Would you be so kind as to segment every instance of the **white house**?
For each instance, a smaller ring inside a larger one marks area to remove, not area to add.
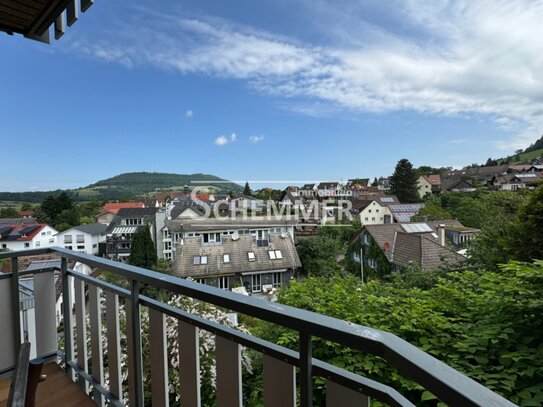
[[[387,224],[392,223],[393,216],[391,212],[386,204],[381,204],[377,198],[370,200],[362,200],[354,201],[352,211],[354,215],[359,217],[360,222],[364,225],[383,224]]]
[[[56,241],[55,236],[58,232],[53,228],[45,224],[23,222],[24,220],[13,219],[12,222],[0,222],[0,250],[5,250],[14,251],[35,248],[55,246]]]
[[[106,230],[108,225],[97,223],[80,225],[59,233],[56,235],[57,241],[57,245],[68,249],[88,254],[99,255],[99,243],[106,243]]]

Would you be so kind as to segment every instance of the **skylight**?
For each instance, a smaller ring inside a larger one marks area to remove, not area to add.
[[[402,227],[406,233],[424,233],[433,232],[433,229],[429,227],[426,223],[416,223],[414,224],[402,224]]]

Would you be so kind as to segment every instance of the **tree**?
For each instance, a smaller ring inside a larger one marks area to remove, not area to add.
[[[243,195],[246,196],[251,196],[252,194],[250,187],[248,182],[247,181],[243,190]]]
[[[302,265],[302,272],[307,276],[331,276],[337,274],[342,270],[338,262],[338,257],[343,254],[343,245],[340,240],[334,237],[326,236],[317,236],[317,237],[305,239],[300,242],[297,248]]]
[[[9,207],[4,208],[0,209],[0,218],[19,218],[21,217],[19,213],[16,209]]]
[[[62,191],[58,196],[50,195],[43,201],[40,207],[44,214],[46,218],[50,220],[53,224],[66,222],[64,218],[61,222],[57,220],[58,216],[64,211],[68,211],[73,209],[74,205],[73,201],[65,191]],[[65,214],[64,216],[69,216]]]
[[[518,220],[513,227],[513,231],[510,235],[511,254],[514,259],[525,261],[531,261],[535,259],[543,259],[543,185],[540,185],[532,194],[524,206],[520,209]]]
[[[29,211],[33,210],[33,207],[31,203],[23,203],[21,207],[21,211]]]
[[[390,178],[391,191],[395,194],[402,203],[411,203],[418,202],[419,198],[417,184],[417,175],[408,159],[401,159],[397,164],[394,173]]]
[[[130,255],[128,258],[128,263],[132,265],[149,269],[156,267],[157,259],[156,249],[153,241],[151,235],[149,228],[145,227],[141,227],[133,236],[131,247]]]
[[[480,270],[447,273],[444,277],[435,277],[429,285],[418,280],[411,287],[408,279],[395,279],[387,283],[372,281],[363,286],[355,277],[309,278],[303,281],[294,281],[279,294],[278,302],[284,304],[320,313],[361,325],[384,330],[395,334],[517,404],[524,406],[540,405],[543,400],[543,338],[540,331],[543,318],[543,260],[532,264],[511,262],[496,272]],[[314,340],[313,345],[314,357],[398,389],[417,406],[439,406],[434,396],[409,379],[401,376],[382,359],[323,340]],[[298,348],[298,336],[289,330],[272,327],[260,330],[265,339],[293,349]],[[316,405],[323,405],[323,386],[316,385],[315,390]]]

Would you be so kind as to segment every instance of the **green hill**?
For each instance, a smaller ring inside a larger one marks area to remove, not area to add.
[[[243,188],[239,185],[228,181],[216,176],[207,174],[182,174],[139,172],[121,174],[95,183],[88,186],[67,191],[75,201],[85,201],[94,199],[103,200],[114,200],[145,196],[157,191],[182,191],[186,185],[190,189],[199,186],[204,186],[216,193],[241,192]],[[50,194],[58,194],[60,190],[55,191],[17,192],[0,192],[0,201],[10,201],[39,203]]]
[[[525,152],[516,156],[513,156],[513,158],[512,162],[528,162],[536,158],[543,156],[543,148],[541,148],[541,149],[529,151],[530,152]]]

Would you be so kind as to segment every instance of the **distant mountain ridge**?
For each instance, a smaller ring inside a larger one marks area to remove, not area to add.
[[[184,174],[149,172],[131,172],[117,175],[81,188],[66,190],[75,201],[85,201],[94,199],[103,200],[115,200],[146,196],[158,191],[183,191],[186,185],[190,190],[196,187],[206,187],[215,193],[240,192],[244,190],[242,186],[214,175],[204,174]],[[38,203],[51,194],[58,194],[60,190],[53,191],[17,192],[0,192],[0,201],[14,201]]]

